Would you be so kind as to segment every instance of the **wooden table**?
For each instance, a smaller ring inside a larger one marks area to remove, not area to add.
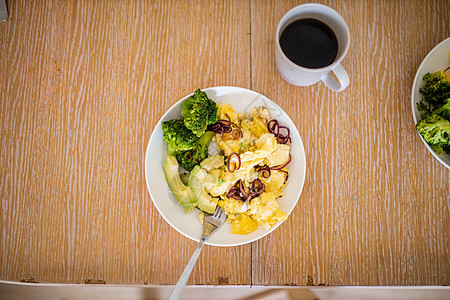
[[[299,202],[287,221],[271,234],[253,243],[237,247],[205,247],[188,284],[217,285],[448,285],[450,281],[450,172],[427,151],[415,130],[411,112],[410,95],[414,75],[422,59],[436,44],[450,35],[449,1],[319,1],[337,10],[346,20],[351,32],[351,47],[343,63],[352,78],[349,87],[341,93],[332,92],[321,83],[308,87],[296,87],[284,82],[274,67],[274,34],[278,20],[291,8],[303,2],[297,1],[8,1],[10,20],[0,24],[0,175],[1,215],[0,246],[1,280],[49,283],[175,284],[197,244],[171,228],[158,213],[147,191],[144,172],[144,159],[149,138],[158,120],[171,105],[197,88],[226,85],[252,89],[276,101],[293,119],[303,140],[307,162],[307,177]]]

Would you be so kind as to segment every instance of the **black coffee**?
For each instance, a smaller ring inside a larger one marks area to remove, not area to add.
[[[297,20],[288,25],[283,31],[280,38],[280,45],[283,52],[291,61],[300,66],[308,68],[320,68],[330,65],[336,57],[338,50],[338,41],[334,32],[324,23],[318,20],[310,18],[306,18]]]

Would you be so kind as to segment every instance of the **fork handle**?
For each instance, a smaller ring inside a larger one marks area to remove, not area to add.
[[[184,288],[190,276],[201,251],[203,247],[206,237],[204,236],[203,235],[199,242],[196,249],[192,255],[181,276],[178,281],[169,298],[169,300],[175,300],[179,299]]]

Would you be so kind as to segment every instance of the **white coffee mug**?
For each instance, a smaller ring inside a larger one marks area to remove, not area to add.
[[[333,90],[338,92],[344,90],[348,85],[350,81],[347,73],[340,63],[347,53],[350,45],[350,35],[348,27],[344,19],[334,10],[327,6],[319,4],[303,4],[292,9],[283,16],[277,27],[275,41],[275,60],[276,66],[281,76],[288,82],[297,86],[310,86],[320,81],[324,82],[326,86]],[[336,57],[332,63],[324,67],[318,68],[307,68],[296,64],[287,57],[280,46],[280,38],[283,31],[288,25],[295,21],[304,18],[310,18],[318,20],[329,26],[335,34],[338,42],[338,51]],[[333,72],[336,79],[329,73]]]

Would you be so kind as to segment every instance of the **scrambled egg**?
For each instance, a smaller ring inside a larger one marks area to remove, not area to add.
[[[287,170],[270,170],[270,176],[263,175],[263,171],[258,172],[258,168],[280,166],[286,163],[290,158],[289,153],[291,147],[287,144],[279,144],[276,137],[268,131],[267,127],[270,117],[267,108],[259,107],[250,111],[249,116],[235,112],[229,104],[219,104],[218,109],[219,120],[228,120],[233,123],[233,128],[239,127],[241,133],[237,135],[233,132],[222,134],[216,134],[215,138],[221,158],[215,160],[214,166],[208,166],[208,179],[205,184],[205,189],[214,197],[219,197],[219,204],[228,216],[227,222],[232,223],[232,233],[239,234],[247,234],[256,230],[259,225],[268,231],[276,222],[286,220],[286,214],[280,210],[277,199],[283,195],[283,191],[287,183]],[[258,178],[264,184],[265,188],[263,193],[249,201],[243,201],[227,197],[229,190],[240,180],[246,187],[250,187],[253,181]],[[239,154],[240,160],[240,167],[233,172],[229,172],[222,157],[227,157],[233,153]]]

